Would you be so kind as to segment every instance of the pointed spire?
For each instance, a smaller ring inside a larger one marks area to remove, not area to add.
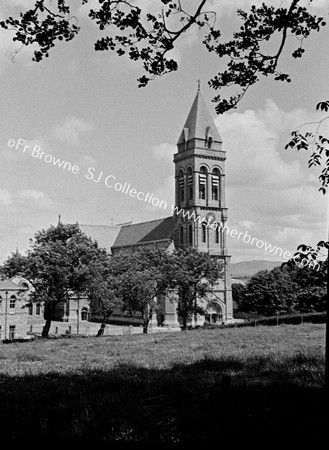
[[[213,136],[212,137],[213,141],[223,142],[212,117],[207,107],[200,90],[200,85],[201,81],[198,79],[198,90],[190,111],[178,141],[178,145],[189,140],[194,139],[206,140],[209,135]]]

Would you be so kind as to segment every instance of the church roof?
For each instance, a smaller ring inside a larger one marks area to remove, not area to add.
[[[200,91],[198,90],[190,111],[179,139],[177,145],[183,142],[185,137],[185,141],[192,139],[206,139],[207,129],[210,128],[213,140],[215,141],[222,142],[222,139],[220,135],[212,117],[207,107],[202,95]]]
[[[80,230],[93,240],[98,242],[99,247],[104,248],[110,253],[111,252],[111,248],[118,235],[120,231],[121,227],[117,226],[103,225],[87,225],[79,224]]]
[[[135,245],[140,244],[138,245],[148,242],[166,240],[166,239],[171,240],[174,229],[174,223],[173,218],[171,215],[170,217],[134,224],[123,226],[122,227],[112,247],[115,248]]]

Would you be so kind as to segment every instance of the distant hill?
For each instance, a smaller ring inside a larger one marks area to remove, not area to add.
[[[257,260],[256,260],[250,261],[244,261],[236,263],[230,263],[231,275],[234,278],[249,278],[257,272],[261,270],[272,270],[273,268],[281,265],[282,261]]]

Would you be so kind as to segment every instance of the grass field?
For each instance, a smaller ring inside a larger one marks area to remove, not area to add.
[[[280,326],[209,330],[195,330],[186,332],[95,338],[62,338],[0,345],[0,438],[32,439],[49,438],[163,442],[218,441],[225,435],[255,436],[287,433],[301,437],[306,432],[318,438],[325,429],[323,386],[324,380],[324,344],[325,326],[321,324],[281,325]]]

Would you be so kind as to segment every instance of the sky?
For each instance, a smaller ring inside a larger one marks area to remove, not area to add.
[[[83,8],[78,0],[73,0],[76,15],[82,28],[81,33],[69,43],[59,43],[50,53],[50,57],[38,63],[32,61],[32,49],[24,48],[11,58],[19,46],[12,41],[12,32],[0,30],[0,152],[1,156],[0,199],[0,265],[17,247],[23,254],[36,232],[57,223],[60,215],[62,222],[101,225],[110,225],[131,221],[135,223],[169,216],[174,202],[174,168],[173,159],[177,141],[197,92],[197,80],[201,79],[201,91],[223,139],[223,147],[226,152],[226,199],[229,217],[228,227],[255,237],[253,246],[229,235],[228,248],[233,262],[258,259],[283,260],[283,252],[294,253],[300,243],[313,245],[328,236],[328,198],[319,192],[318,169],[307,169],[308,154],[284,149],[291,131],[301,124],[318,120],[322,117],[315,109],[317,102],[327,99],[329,56],[328,52],[329,26],[304,41],[305,56],[298,61],[289,56],[298,43],[290,38],[279,68],[291,75],[292,83],[275,82],[271,79],[262,80],[248,91],[236,110],[217,117],[212,99],[218,93],[209,88],[207,83],[223,65],[216,56],[208,53],[202,44],[197,30],[187,33],[173,52],[179,63],[178,71],[154,80],[145,88],[138,88],[137,78],[144,73],[140,65],[109,52],[94,52],[93,44],[99,35],[97,28],[87,17],[88,5]],[[240,26],[235,10],[262,2],[247,0],[208,0],[208,9],[216,11],[218,22],[227,36]],[[126,182],[138,191],[147,192],[167,203],[167,209],[152,206],[106,186],[103,179],[107,176],[122,184]],[[35,3],[31,0],[1,0],[0,21]],[[313,1],[314,12],[328,19],[329,0]],[[135,1],[149,11],[159,4],[159,0]],[[65,166],[53,165],[54,160],[68,162]],[[265,249],[261,242],[272,245],[272,251]],[[282,1],[274,0],[266,4],[282,5]],[[189,0],[188,4],[193,10],[196,0]],[[324,123],[322,131],[329,133],[328,125]]]

